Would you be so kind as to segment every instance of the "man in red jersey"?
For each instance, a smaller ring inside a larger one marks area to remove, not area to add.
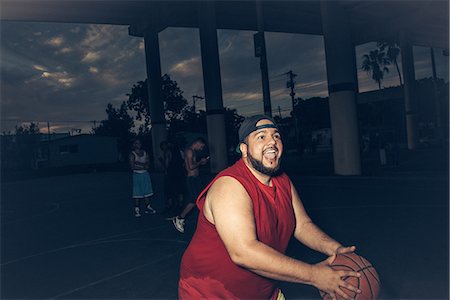
[[[272,119],[263,115],[246,118],[239,129],[241,159],[232,166],[219,173],[198,197],[197,202],[200,212],[196,231],[183,257],[180,270],[179,299],[284,299],[282,293],[275,285],[275,280],[280,280],[312,285],[330,294],[333,300],[339,295],[346,299],[351,299],[341,288],[361,292],[356,288],[342,279],[348,276],[360,277],[359,273],[351,271],[333,270],[330,266],[336,254],[353,252],[356,247],[345,247],[330,237],[315,225],[307,214],[295,188],[286,174],[280,171],[280,160],[283,150],[283,144],[277,127]],[[284,255],[292,234],[300,242],[313,249],[329,256],[328,260],[312,265]]]

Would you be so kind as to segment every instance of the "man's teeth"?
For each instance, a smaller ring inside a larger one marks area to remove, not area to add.
[[[274,150],[267,150],[264,152],[264,156],[270,159],[274,159],[276,156],[277,152]]]

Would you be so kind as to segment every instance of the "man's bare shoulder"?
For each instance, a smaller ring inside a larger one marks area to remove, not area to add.
[[[221,196],[220,199],[230,196],[236,198],[236,196],[248,196],[248,195],[243,185],[235,178],[231,176],[222,176],[215,181],[211,186],[208,192],[208,196]]]
[[[233,212],[233,214],[238,214],[251,207],[251,199],[244,187],[238,180],[230,176],[222,176],[213,183],[207,193],[204,208],[204,216],[213,224],[215,224],[215,216],[226,210],[228,213]]]

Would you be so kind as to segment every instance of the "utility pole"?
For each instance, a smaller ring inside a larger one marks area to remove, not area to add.
[[[290,88],[291,92],[290,93],[292,104],[292,117],[294,125],[295,135],[296,146],[297,148],[299,144],[298,127],[297,120],[294,109],[295,107],[295,93],[294,89],[295,87],[295,83],[294,79],[297,75],[298,74],[294,74],[292,70],[291,70],[286,73],[289,77],[289,82],[288,80],[285,87]]]
[[[278,111],[280,119],[282,118],[281,113],[281,108],[279,104],[278,107]]]
[[[194,95],[192,96],[193,100],[193,110],[195,114],[196,110],[196,102],[197,98],[199,100],[204,100],[204,97],[196,96],[198,95]]]
[[[48,166],[50,166],[50,152],[51,154],[50,141],[51,137],[50,130],[50,124],[48,120],[47,123],[48,136],[47,147],[47,156]]]
[[[47,123],[47,129],[48,133],[47,131],[48,137],[48,141],[50,141],[51,134],[50,133],[50,124],[48,120]]]

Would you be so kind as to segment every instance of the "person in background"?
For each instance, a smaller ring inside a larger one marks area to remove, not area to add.
[[[281,157],[283,152],[283,143],[276,124],[270,117],[259,115],[245,119],[239,130],[241,159],[217,175],[209,185],[202,191],[197,199],[197,205],[200,211],[196,231],[183,256],[180,268],[179,299],[284,299],[283,294],[276,285],[277,280],[311,285],[329,294],[333,300],[339,296],[350,300],[344,289],[360,293],[359,289],[343,280],[349,276],[361,277],[359,273],[346,270],[334,270],[330,265],[337,254],[354,252],[355,246],[346,247],[329,236],[316,226],[308,215],[296,190],[290,179],[280,168]],[[317,264],[310,264],[284,255],[292,236],[305,245],[328,256],[327,259]]]
[[[162,213],[164,215],[169,219],[173,219],[173,216],[177,214],[182,207],[183,199],[183,195],[185,188],[185,173],[184,162],[177,144],[167,141],[163,141],[160,145],[161,150],[163,151],[163,156],[159,159],[164,169],[164,179],[165,201],[165,207]]]
[[[184,153],[184,164],[186,171],[187,176],[186,179],[186,187],[185,198],[186,204],[185,206],[179,215],[172,219],[173,223],[175,227],[179,232],[184,233],[185,221],[186,216],[188,215],[195,206],[196,199],[200,192],[202,188],[202,183],[199,177],[199,170],[200,166],[205,165],[209,160],[209,156],[203,157],[199,159],[198,154],[202,152],[206,146],[206,142],[203,138],[199,137],[191,143],[190,147],[187,147]]]
[[[140,139],[134,139],[132,146],[132,151],[129,156],[129,161],[130,167],[133,172],[133,189],[134,209],[135,217],[141,217],[141,202],[144,201],[145,209],[145,214],[155,214],[156,210],[152,208],[150,204],[150,200],[154,193],[150,176],[148,172],[149,166],[149,158],[147,153],[142,149],[142,145]]]

